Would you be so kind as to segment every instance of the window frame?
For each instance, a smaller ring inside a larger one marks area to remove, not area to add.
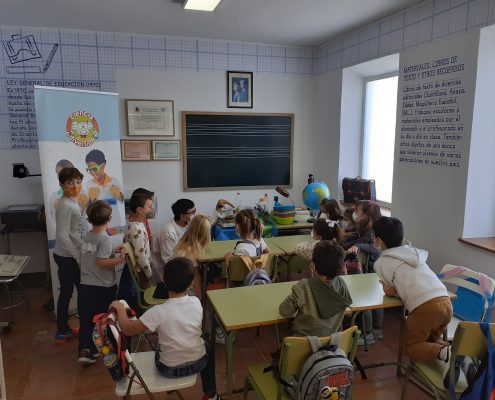
[[[370,82],[389,78],[394,77],[399,77],[399,71],[398,70],[391,72],[367,77],[363,77],[363,87],[362,85],[363,94],[361,126],[360,156],[359,165],[359,169],[362,177],[364,172],[365,142],[365,130],[366,112],[367,90],[367,84]],[[377,199],[376,201],[381,207],[390,209],[393,203],[380,200]],[[394,161],[395,159],[395,145],[394,147]],[[396,116],[396,127],[397,125],[397,114]],[[396,99],[397,102],[397,96]],[[393,181],[392,184],[393,187]]]

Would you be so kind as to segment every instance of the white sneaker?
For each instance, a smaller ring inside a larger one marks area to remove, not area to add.
[[[223,330],[219,327],[216,327],[216,329],[215,342],[219,344],[225,344],[226,340],[225,334]]]
[[[384,336],[383,334],[383,330],[381,329],[373,329],[373,335],[376,340],[383,340]]]
[[[371,332],[366,334],[366,339],[367,345],[370,345],[375,344],[375,339],[373,333],[372,334]],[[358,343],[357,341],[358,346],[364,346],[365,342],[364,341],[364,337],[362,333],[358,339]]]

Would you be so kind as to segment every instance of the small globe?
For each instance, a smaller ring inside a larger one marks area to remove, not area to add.
[[[304,203],[308,208],[312,210],[316,210],[320,208],[320,204],[322,200],[330,198],[330,192],[328,187],[325,183],[321,182],[314,182],[307,185],[304,189],[302,194]]]

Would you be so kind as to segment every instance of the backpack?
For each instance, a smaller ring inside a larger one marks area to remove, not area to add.
[[[351,253],[347,254],[344,260],[345,269],[347,274],[349,275],[358,274],[362,274],[363,272],[363,268],[361,263],[355,254]]]
[[[468,387],[461,395],[459,400],[495,400],[495,347],[492,342],[490,326],[488,323],[484,322],[480,323],[480,327],[487,340],[487,352],[485,357],[481,361],[473,378],[471,380],[469,374],[465,374],[468,382]],[[465,357],[457,357],[455,364],[455,375],[458,379],[462,365],[463,372],[465,369]],[[455,389],[455,382],[453,383],[447,382],[450,396],[454,399],[456,398]]]
[[[331,335],[331,343],[337,343],[326,346],[321,346],[320,339],[313,336],[307,337],[313,352],[305,361],[302,368],[298,380],[291,383],[279,379],[286,387],[286,391],[293,399],[302,400],[318,400],[322,399],[335,400],[351,400],[352,385],[354,380],[354,369],[351,363],[347,358],[345,353],[338,346],[338,342],[342,333],[338,332]]]
[[[116,322],[116,315],[115,310],[109,310],[109,312],[96,315],[92,318],[95,325],[92,336],[95,345],[99,353],[113,380],[117,382],[129,373],[129,366],[125,355],[130,347],[126,339],[120,331]],[[131,308],[126,308],[127,313],[130,318],[137,316]]]
[[[243,283],[244,286],[248,286],[259,285],[268,284],[272,283],[269,275],[267,271],[261,268],[255,268],[249,272],[245,279]]]

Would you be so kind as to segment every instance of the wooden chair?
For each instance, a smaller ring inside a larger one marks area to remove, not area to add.
[[[147,351],[149,352],[132,353],[131,356],[136,367],[142,379],[151,393],[169,392],[174,391],[179,398],[183,400],[182,396],[178,390],[192,386],[196,383],[197,374],[192,375],[180,378],[168,378],[163,376],[158,370],[155,363],[155,351]],[[134,373],[129,377],[125,377],[117,382],[115,392],[116,395],[125,399],[129,399],[134,395],[143,394],[146,392],[144,387],[137,382]]]
[[[242,283],[250,271],[240,256],[231,257],[227,266],[227,286],[230,287],[235,283]],[[276,277],[277,271],[277,256],[268,253],[268,257],[266,262],[263,267],[268,273],[272,280]],[[260,258],[258,257],[251,257],[252,262]]]
[[[454,367],[457,356],[468,356],[479,359],[483,358],[487,351],[487,347],[486,338],[483,333],[478,322],[474,322],[460,321],[455,332],[452,345],[452,352],[450,356],[450,361],[449,380],[454,383]],[[410,376],[418,379],[430,390],[437,400],[450,398],[448,391],[444,386],[443,382],[446,363],[440,360],[413,362],[407,367],[403,384],[401,396],[401,400],[405,398]],[[455,387],[456,393],[462,393],[467,387],[467,383],[463,374],[461,373],[460,378]],[[492,337],[495,342],[495,324],[490,324],[490,329]]]
[[[454,314],[446,332],[446,340],[452,341],[456,328],[460,321],[485,322],[491,322],[493,307],[493,301],[495,293],[495,281],[485,275],[471,270],[467,268],[446,264],[438,275],[443,283],[454,285],[457,287],[456,294],[457,298],[452,301]]]
[[[290,399],[289,395],[284,392],[284,386],[277,381],[272,372],[264,372],[265,368],[270,366],[270,364],[260,364],[248,367],[248,375],[246,378],[244,386],[244,399],[247,399],[248,391],[254,389],[259,399],[268,400],[273,400]],[[282,344],[279,368],[280,368],[280,377],[285,378],[292,376],[297,376],[300,372],[304,362],[312,352],[310,344],[306,337],[286,337]],[[338,345],[346,354],[349,360],[353,362],[356,350],[359,332],[355,325],[338,334]],[[326,345],[331,344],[332,337],[321,337],[320,341],[322,345]]]
[[[142,313],[155,305],[162,304],[167,300],[163,299],[158,299],[152,298],[156,287],[154,286],[143,290],[140,286],[136,269],[136,262],[133,249],[129,243],[124,243],[123,246],[127,251],[126,257],[128,266],[132,281],[137,293],[137,304],[139,309],[138,312],[140,316]]]

